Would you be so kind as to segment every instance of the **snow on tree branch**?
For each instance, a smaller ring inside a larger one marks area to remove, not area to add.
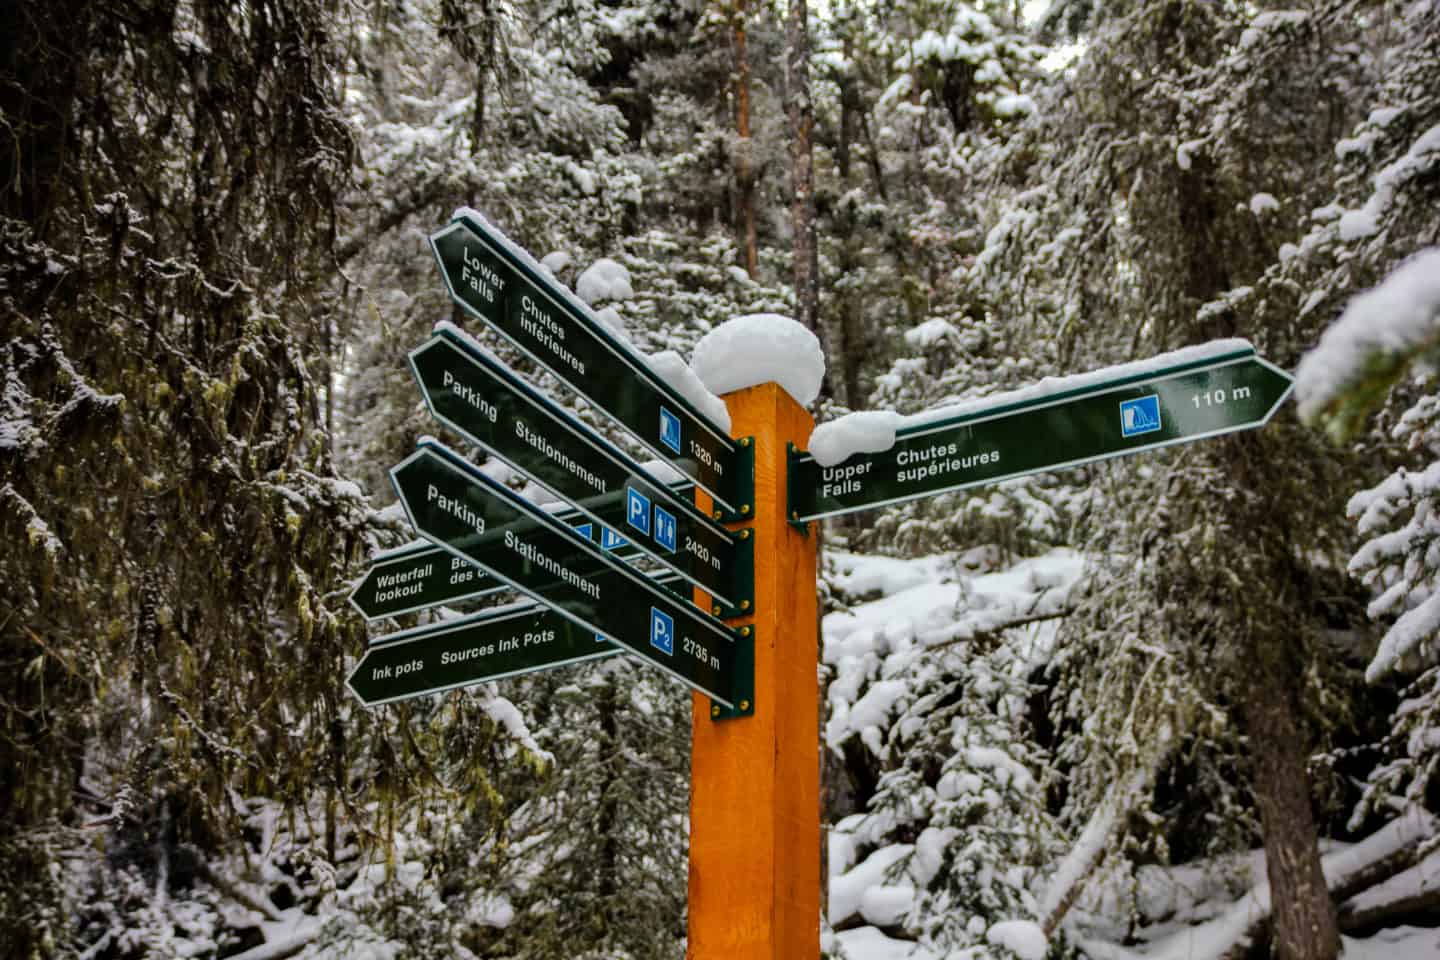
[[[1355,435],[1366,416],[1381,404],[1389,389],[1417,360],[1429,362],[1440,355],[1440,248],[1431,248],[1416,253],[1392,272],[1381,284],[1354,298],[1316,346],[1303,359],[1297,371],[1296,393],[1302,420],[1320,426],[1339,443]]]

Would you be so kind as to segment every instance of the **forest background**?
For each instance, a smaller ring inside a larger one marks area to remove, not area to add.
[[[1162,956],[1189,935],[1187,956],[1330,958],[1357,939],[1440,925],[1436,875],[1440,686],[1433,645],[1440,403],[1433,392],[1440,212],[1440,6],[1428,0],[835,1],[810,10],[743,0],[20,0],[6,5],[0,58],[0,952],[12,957],[401,956],[673,959],[684,944],[688,693],[623,658],[367,711],[343,687],[369,636],[453,612],[418,615],[369,633],[344,598],[374,552],[410,539],[385,475],[432,425],[403,360],[438,320],[456,318],[424,241],[462,203],[478,208],[572,285],[601,257],[622,265],[631,281],[594,292],[594,304],[641,352],[680,351],[727,318],[766,311],[799,317],[821,335],[830,365],[817,419],[864,409],[915,411],[1221,338],[1242,337],[1289,370],[1367,288],[1421,314],[1409,337],[1363,339],[1343,377],[1321,377],[1301,423],[1292,404],[1261,431],[857,515],[826,525],[824,792],[831,888],[823,942],[830,957],[1012,957],[1027,946],[996,931],[1018,919],[1044,930],[1052,956]]]

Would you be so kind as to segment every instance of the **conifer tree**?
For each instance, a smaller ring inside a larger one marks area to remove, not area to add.
[[[148,5],[23,3],[12,7],[0,62],[0,212],[4,417],[0,450],[1,574],[10,585],[0,619],[0,653],[11,681],[0,701],[8,734],[0,759],[4,845],[13,864],[0,938],[21,955],[42,956],[76,947],[78,902],[64,902],[51,874],[59,849],[85,827],[108,838],[115,868],[139,870],[159,894],[192,880],[241,817],[236,791],[295,798],[317,790],[322,840],[332,846],[351,793],[343,663],[358,636],[333,594],[347,566],[370,537],[370,514],[358,488],[335,475],[324,417],[334,311],[331,257],[340,194],[349,180],[353,143],[330,86],[339,53],[328,8],[302,3]]]

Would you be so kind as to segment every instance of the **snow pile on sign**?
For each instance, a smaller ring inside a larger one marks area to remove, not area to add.
[[[906,416],[899,429],[907,429],[974,412],[1042,399],[1064,393],[1093,387],[1119,380],[1139,377],[1178,365],[1202,362],[1254,349],[1250,341],[1239,338],[1226,338],[1172,351],[1143,360],[1118,364],[1073,375],[1044,378],[1032,385],[1015,390],[962,401],[930,409]]]
[[[633,298],[634,294],[629,273],[625,267],[612,259],[602,257],[596,261],[580,275],[577,281],[575,291],[578,296],[588,304],[592,305],[605,300],[624,300]]]
[[[889,411],[859,411],[819,425],[809,439],[808,450],[820,466],[827,467],[837,465],[857,453],[878,453],[889,449],[894,445],[896,429],[904,421],[900,414]]]
[[[615,308],[608,306],[596,312],[596,318],[607,330],[612,336],[628,344],[632,343],[628,329],[623,318]]]
[[[1353,298],[1338,320],[1327,329],[1317,346],[1303,357],[1296,374],[1296,393],[1301,419],[1312,422],[1349,385],[1361,379],[1378,356],[1397,359],[1419,349],[1434,348],[1440,335],[1440,248],[1432,247],[1411,256],[1374,288]]]
[[[731,422],[726,404],[715,393],[707,389],[707,385],[694,369],[687,365],[681,356],[673,351],[663,351],[647,357],[650,368],[687,401],[720,428],[728,433],[731,428]]]
[[[825,369],[825,360],[818,340],[813,333],[791,318],[770,312],[738,317],[720,325],[701,338],[692,355],[692,365],[701,382],[713,393],[721,395],[768,382],[776,382],[802,406],[809,406],[818,396]]]
[[[884,411],[862,411],[816,426],[807,450],[821,466],[832,466],[858,452],[879,453],[892,448],[897,433],[956,417],[1010,406],[1145,375],[1182,364],[1198,363],[1255,349],[1248,340],[1229,338],[1168,352],[1145,360],[1124,363],[1068,376],[1045,378],[1029,386],[1010,391],[945,404],[904,416]]]

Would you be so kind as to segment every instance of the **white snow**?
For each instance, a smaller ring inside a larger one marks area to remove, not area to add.
[[[891,411],[859,411],[816,426],[808,442],[808,450],[820,466],[827,467],[837,465],[856,453],[877,453],[890,449],[895,443],[895,432],[904,419],[899,414]]]
[[[1249,207],[1253,215],[1259,217],[1266,213],[1272,212],[1279,209],[1280,204],[1272,194],[1261,192],[1252,196],[1249,203]]]
[[[666,461],[652,460],[645,461],[640,464],[643,470],[655,481],[666,485],[671,485],[683,482],[688,478]]]
[[[1079,944],[1095,960],[1118,960],[1143,957],[1147,960],[1219,960],[1252,924],[1268,916],[1272,907],[1269,883],[1261,879],[1253,888],[1210,921],[1181,929],[1150,943],[1141,951],[1133,951],[1117,945],[1080,937]],[[1322,866],[1328,885],[1333,888],[1343,878],[1350,877],[1407,846],[1413,845],[1434,834],[1436,819],[1418,808],[1413,808],[1359,843],[1341,846],[1322,857]],[[1392,952],[1385,955],[1385,960],[1416,960],[1424,954],[1400,954]],[[1254,876],[1264,878],[1265,872],[1263,866],[1254,871]],[[1430,946],[1434,945],[1434,931],[1428,931]]]
[[[899,923],[912,908],[915,898],[915,888],[906,882],[899,884],[880,884],[867,889],[862,895],[859,906],[860,914],[868,923],[883,927],[892,926]]]
[[[573,161],[566,161],[566,171],[583,194],[587,196],[594,195],[597,191],[596,176]]]
[[[1176,161],[1178,166],[1185,171],[1191,170],[1193,165],[1193,154],[1205,144],[1203,139],[1198,139],[1183,142],[1176,147]]]
[[[1399,666],[1412,654],[1424,651],[1428,642],[1433,641],[1440,633],[1440,593],[1433,593],[1416,607],[1406,612],[1387,630],[1366,670],[1366,681],[1373,683],[1381,681],[1385,675]],[[1386,594],[1370,605],[1372,609],[1391,596],[1388,590]],[[1409,585],[1402,581],[1401,586]]]
[[[1024,960],[1043,960],[1047,952],[1047,940],[1041,928],[1032,921],[1024,920],[1010,920],[993,924],[987,931],[986,938],[988,943],[1007,948]]]
[[[884,885],[886,875],[891,867],[910,855],[914,847],[908,844],[897,844],[877,850],[857,866],[842,875],[832,877],[829,894],[829,916],[831,924],[837,924],[860,912],[862,899],[868,889]]]
[[[633,298],[634,294],[629,273],[625,267],[612,259],[602,257],[596,261],[579,276],[574,292],[584,301],[592,306],[601,301],[608,300],[625,300]]]
[[[697,370],[686,364],[682,357],[674,351],[663,351],[649,356],[647,360],[652,370],[718,427],[727,433],[731,431],[731,420],[724,401],[708,388]]]
[[[548,763],[553,761],[553,755],[541,748],[531,733],[519,709],[509,700],[482,687],[481,694],[484,698],[482,709],[497,725],[506,730],[510,737],[521,745],[532,754]]]
[[[1343,160],[1352,155],[1368,155],[1379,138],[1379,132],[1375,130],[1368,130],[1352,138],[1344,138],[1337,142],[1334,151],[1337,158]]]
[[[904,332],[903,337],[908,346],[918,349],[925,349],[931,346],[936,342],[948,338],[958,336],[958,331],[950,322],[941,317],[933,317]]]
[[[827,548],[825,555],[827,562],[835,565],[836,570],[826,578],[845,594],[858,597],[876,593],[887,596],[932,580],[940,580],[950,568],[950,557],[946,555],[914,559],[903,559],[874,555],[849,554]]]
[[[1037,618],[1057,617],[1069,608],[1069,598],[1083,571],[1083,557],[1072,550],[1058,549],[995,573],[957,579],[949,556],[904,561],[827,551],[827,563],[834,563],[841,571],[826,578],[842,594],[882,592],[884,596],[851,609],[831,612],[823,618],[823,662],[836,668],[827,695],[831,712],[823,730],[826,744],[835,750],[855,736],[875,755],[882,751],[884,731],[910,687],[897,678],[913,660],[930,656],[929,648],[1000,631],[1024,622],[1026,657],[1038,661],[1046,656],[1055,636],[1055,621],[1037,622]],[[976,769],[993,769],[997,780],[1008,779],[1018,784],[1027,782],[1032,774],[1003,755],[973,748],[965,758]],[[956,777],[936,785],[939,793],[960,796],[971,786]]]
[[[872,927],[868,926],[842,931],[834,935],[847,960],[940,960],[939,956],[909,941],[895,939]]]
[[[1372,110],[1366,122],[1382,127],[1388,127],[1390,123],[1404,112],[1405,108],[1401,107],[1383,107]]]
[[[1340,217],[1339,230],[1341,239],[1348,242],[1372,236],[1379,231],[1382,219],[1393,203],[1400,188],[1410,181],[1430,172],[1440,165],[1440,124],[1436,124],[1425,131],[1413,142],[1406,154],[1384,168],[1374,176],[1374,190],[1361,209],[1347,211]]]
[[[769,382],[776,382],[802,406],[809,406],[818,395],[825,371],[825,360],[818,340],[813,333],[791,318],[772,313],[758,313],[735,318],[711,330],[697,344],[691,359],[694,370],[705,387],[715,394],[722,395]]]
[[[1144,770],[1133,772],[1123,785],[1119,783],[1113,784],[1100,806],[1090,818],[1073,847],[1055,867],[1040,903],[1040,914],[1043,919],[1055,914],[1065,897],[1102,858],[1118,816],[1129,809],[1133,798],[1149,782]]]
[[[22,439],[34,432],[32,421],[28,417],[16,416],[0,420],[0,450],[11,451],[17,450],[22,444]]]
[[[551,276],[555,276],[569,266],[572,261],[571,255],[562,251],[553,251],[542,258],[540,263]]]
[[[1342,935],[1343,953],[1345,960],[1435,960],[1436,954],[1437,931],[1432,928],[1421,928],[1406,926],[1398,926],[1378,932],[1370,938],[1360,939]]]
[[[911,871],[917,883],[923,885],[929,884],[939,872],[942,866],[946,849],[960,832],[957,828],[950,827],[942,828],[927,826],[917,838],[914,857],[911,864]]]
[[[1433,343],[1440,330],[1440,248],[1428,248],[1407,259],[1376,286],[1352,299],[1338,320],[1327,329],[1316,347],[1304,356],[1296,371],[1296,392],[1299,416],[1312,422],[1346,387],[1360,377],[1375,353],[1401,355]]]
[[[473,898],[467,916],[478,925],[504,929],[510,925],[515,917],[515,911],[509,898],[502,893],[483,893]]]
[[[1366,209],[1346,211],[1340,218],[1338,227],[1340,238],[1345,241],[1349,242],[1374,235],[1379,229],[1378,217],[1376,213]]]
[[[1352,898],[1343,905],[1344,910],[1362,911],[1433,892],[1440,887],[1440,851],[1434,851],[1421,862]]]
[[[877,646],[886,639],[887,626],[902,619],[912,624],[917,644],[926,647],[993,630],[1009,622],[1033,617],[1061,607],[1083,571],[1084,557],[1072,549],[1057,548],[1039,557],[1024,559],[1005,571],[968,578],[964,584],[926,579],[854,610],[829,612],[823,620],[825,662],[834,663],[842,652],[853,654],[847,639],[858,630],[873,631],[871,647],[879,652],[889,652]]]
[[[907,690],[907,684],[898,680],[883,680],[873,683],[863,696],[851,707],[849,719],[851,730],[863,733],[866,728],[872,727],[879,728],[887,722],[895,704]]]
[[[627,328],[623,318],[613,306],[608,306],[596,312],[596,319],[616,338],[628,344],[632,342]]]
[[[1263,12],[1253,17],[1248,28],[1241,35],[1240,45],[1242,49],[1250,48],[1262,39],[1264,32],[1288,25],[1299,25],[1309,18],[1309,12],[1297,10],[1273,10]]]
[[[1019,94],[999,96],[994,103],[994,110],[997,116],[1004,117],[1026,116],[1035,113],[1037,108],[1034,99],[1028,95]]]

